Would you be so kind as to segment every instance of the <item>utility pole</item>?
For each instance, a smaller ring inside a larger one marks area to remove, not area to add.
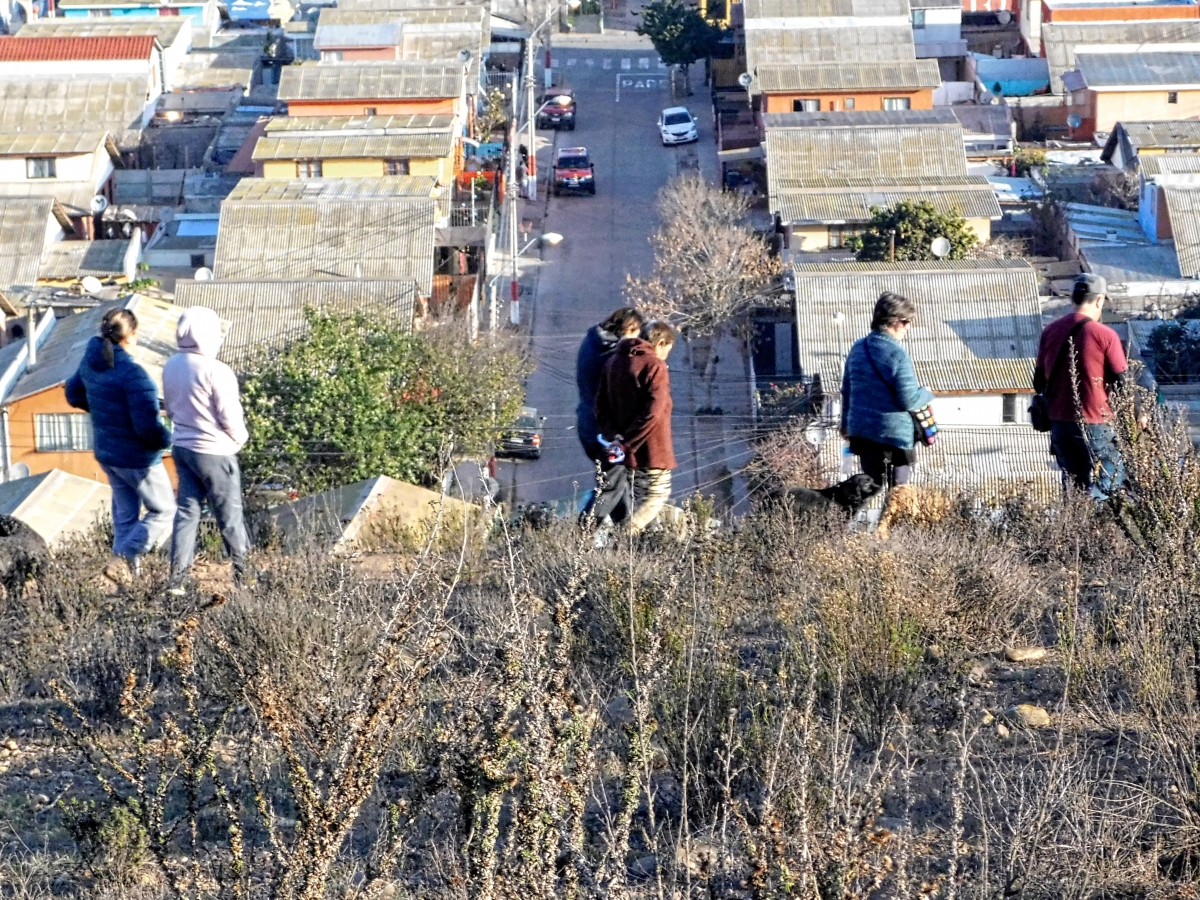
[[[528,128],[528,159],[527,166],[528,200],[537,201],[536,127],[536,112],[538,108],[535,97],[535,80],[532,45],[533,37],[531,33],[528,57],[528,69],[526,73],[527,103],[526,113],[529,117]]]
[[[519,194],[516,160],[518,153],[519,125],[519,95],[518,82],[514,78],[513,89],[513,114],[510,126],[508,187],[506,191],[506,198],[509,204],[509,248],[512,271],[510,283],[510,322],[515,325],[520,323],[518,271],[518,210]],[[526,43],[525,66],[532,69],[532,37]]]

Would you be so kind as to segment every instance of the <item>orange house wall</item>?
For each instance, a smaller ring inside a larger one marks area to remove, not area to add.
[[[378,115],[452,115],[456,113],[457,102],[454,98],[429,100],[407,99],[403,100],[391,99],[358,99],[342,101],[316,101],[294,100],[288,102],[288,115],[292,117],[337,116],[365,115],[366,108],[374,108]]]
[[[1200,6],[1193,5],[1135,6],[1106,6],[1063,8],[1053,10],[1043,2],[1042,16],[1043,24],[1073,21],[1141,21],[1161,19],[1200,19]]]
[[[43,414],[76,413],[81,412],[67,404],[63,387],[59,385],[14,402],[8,406],[11,463],[25,462],[34,476],[56,468],[75,475],[108,484],[107,478],[91,451],[67,452],[37,452],[34,415]],[[173,486],[177,484],[174,462],[167,456],[164,461]]]
[[[383,47],[381,48],[325,48],[335,50],[340,50],[342,62],[363,61],[394,61],[400,58],[399,47]]]
[[[884,98],[906,97],[910,98],[910,108],[916,110],[933,109],[933,89],[910,91],[898,89],[877,92],[795,92],[766,94],[766,113],[791,113],[793,100],[808,99],[816,99],[820,101],[820,111],[830,111],[830,102],[837,101],[837,111],[845,111],[845,100],[852,97],[855,102],[854,111],[879,111],[883,109]]]

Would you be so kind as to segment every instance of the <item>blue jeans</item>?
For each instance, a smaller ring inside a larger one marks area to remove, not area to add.
[[[146,468],[125,468],[100,464],[108,478],[112,491],[112,513],[114,532],[113,553],[132,561],[156,547],[169,528],[176,508],[169,477],[163,464],[161,462]],[[147,512],[141,517],[142,506]]]
[[[179,580],[188,573],[194,561],[198,529],[203,501],[207,500],[216,520],[235,573],[240,574],[245,571],[249,543],[244,520],[240,470],[236,456],[202,454],[176,445],[172,452],[176,464],[179,486],[178,502],[171,553],[172,579]]]
[[[1124,484],[1123,461],[1116,443],[1116,433],[1112,425],[1055,421],[1051,423],[1051,448],[1064,475],[1064,488],[1069,477],[1078,488],[1089,492],[1099,499],[1106,499]]]

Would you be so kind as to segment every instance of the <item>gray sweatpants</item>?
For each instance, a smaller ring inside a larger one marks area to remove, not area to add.
[[[178,505],[174,525],[171,555],[171,577],[177,580],[186,575],[193,563],[202,504],[206,498],[217,522],[236,574],[245,570],[249,543],[244,521],[240,471],[236,456],[224,456],[199,453],[177,445],[172,451],[178,478]]]

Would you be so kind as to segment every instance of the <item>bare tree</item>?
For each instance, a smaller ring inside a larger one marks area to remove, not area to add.
[[[767,245],[746,221],[750,206],[742,195],[721,191],[697,174],[688,173],[675,178],[662,190],[658,202],[661,224],[650,239],[655,255],[654,270],[649,278],[629,278],[626,292],[629,298],[652,315],[672,322],[689,338],[714,335],[758,305],[773,303],[781,291],[779,259],[769,254]]]

